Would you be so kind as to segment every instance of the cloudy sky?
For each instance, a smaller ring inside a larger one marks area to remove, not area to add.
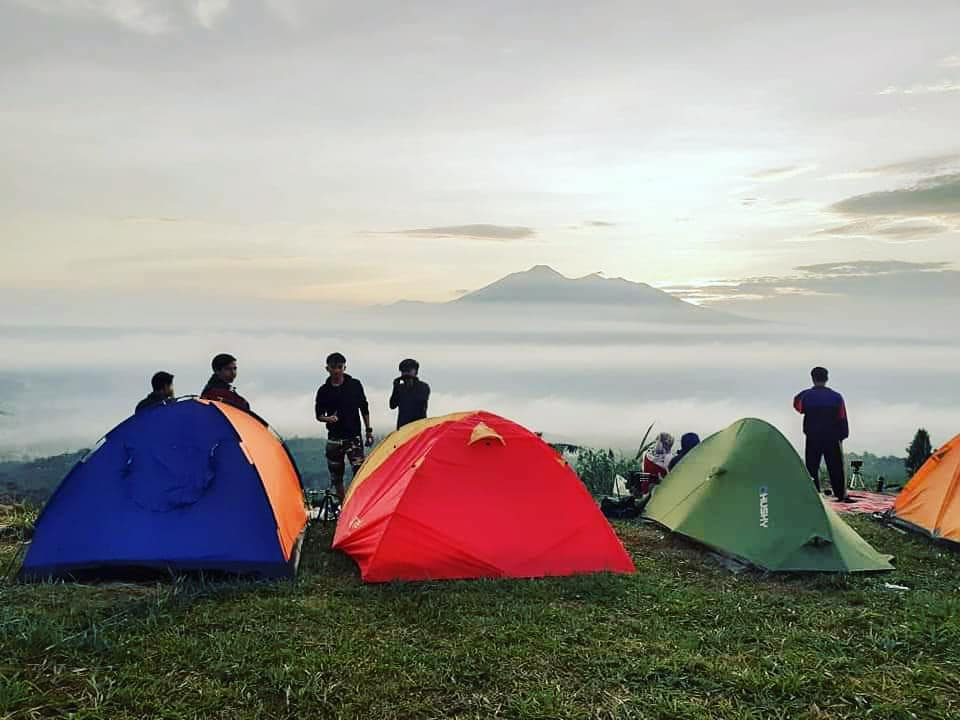
[[[440,300],[541,262],[574,277],[597,271],[666,286],[692,299],[729,294],[728,281],[745,280],[744,296],[773,281],[799,293],[827,267],[890,268],[891,260],[923,272],[949,271],[960,258],[960,5],[954,0],[872,1],[868,11],[831,1],[802,3],[604,0],[461,1],[336,3],[323,0],[0,0],[0,286],[5,298],[72,297],[130,303],[147,290],[189,299],[209,296],[376,303],[404,298]],[[938,276],[941,285],[956,287],[956,274]]]
[[[393,424],[384,400],[400,356],[415,355],[434,386],[434,412],[485,406],[557,437],[629,446],[652,420],[665,430],[709,433],[748,413],[772,420],[799,444],[799,426],[789,404],[814,364],[829,365],[852,410],[854,449],[900,452],[917,426],[926,425],[939,443],[960,428],[955,389],[960,386],[960,4],[955,0],[859,3],[680,0],[669,3],[634,0],[415,1],[247,0],[0,0],[0,451],[45,452],[87,444],[129,412],[158,366],[174,371],[181,394],[201,389],[211,354],[229,349],[241,358],[240,388],[282,432],[319,435],[310,406],[327,351],[344,350],[370,390],[378,429]],[[402,299],[445,301],[533,265],[549,265],[570,278],[596,273],[652,284],[695,303],[771,322],[693,329],[678,321],[647,328],[633,307],[529,310],[459,304],[342,310],[333,304],[378,306]]]

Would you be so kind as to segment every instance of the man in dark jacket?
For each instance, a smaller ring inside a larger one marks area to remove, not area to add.
[[[427,417],[427,410],[430,392],[430,385],[418,379],[419,364],[416,360],[408,358],[400,363],[399,368],[401,375],[393,382],[393,391],[389,401],[390,410],[398,409],[397,430],[407,424]]]
[[[834,496],[837,501],[854,502],[847,498],[845,483],[844,462],[842,443],[849,435],[848,419],[844,399],[839,393],[827,387],[828,371],[820,366],[810,371],[814,386],[795,396],[793,405],[796,411],[804,415],[803,430],[806,437],[805,459],[807,468],[819,493],[820,489],[819,473],[821,461],[825,460]]]
[[[212,361],[213,374],[202,391],[200,398],[219,401],[249,412],[250,404],[241,396],[237,393],[235,388],[232,384],[235,380],[238,374],[236,358],[229,354],[217,354]]]
[[[136,405],[135,413],[153,406],[163,404],[170,400],[174,397],[173,375],[164,371],[159,371],[152,376],[151,380],[152,392],[149,394]]]
[[[325,454],[332,483],[342,503],[344,496],[344,481],[346,462],[349,461],[354,477],[364,459],[364,443],[368,447],[373,444],[373,430],[370,423],[369,405],[361,382],[345,373],[346,359],[341,353],[332,353],[327,359],[328,380],[318,389],[315,400],[315,414],[317,421],[325,423],[328,431],[328,437]],[[365,429],[365,440],[361,433],[361,418]]]

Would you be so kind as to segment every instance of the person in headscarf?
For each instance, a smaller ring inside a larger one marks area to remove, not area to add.
[[[672,449],[674,442],[673,436],[668,433],[664,432],[658,435],[656,443],[653,449],[644,455],[643,466],[643,472],[661,479],[667,474],[672,453]]]
[[[680,449],[670,461],[667,470],[672,471],[677,464],[692,450],[700,443],[700,437],[695,433],[685,433],[681,438],[681,445]]]

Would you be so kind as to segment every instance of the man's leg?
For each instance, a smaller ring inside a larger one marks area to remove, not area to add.
[[[331,485],[333,486],[339,499],[342,503],[344,496],[344,489],[343,485],[345,470],[345,462],[346,448],[342,442],[334,441],[328,441],[326,445],[325,456],[326,456]]]
[[[805,449],[805,462],[808,473],[811,477],[818,493],[821,491],[819,474],[823,450],[819,441],[813,437],[807,435]]]
[[[350,463],[352,471],[352,479],[355,477],[364,461],[364,446],[361,438],[357,438],[354,442],[353,440],[346,449],[346,459]]]
[[[841,500],[846,497],[845,476],[844,461],[842,448],[842,444],[838,441],[829,444],[824,450],[825,459],[830,480],[834,495],[837,500]]]

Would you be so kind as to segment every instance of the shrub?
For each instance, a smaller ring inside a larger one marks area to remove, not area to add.
[[[621,453],[616,453],[612,450],[606,450],[583,448],[578,451],[573,465],[576,472],[591,493],[596,496],[601,495],[608,495],[612,493],[615,475],[619,474],[625,477],[628,472],[640,469],[640,461],[634,458],[627,458]]]

